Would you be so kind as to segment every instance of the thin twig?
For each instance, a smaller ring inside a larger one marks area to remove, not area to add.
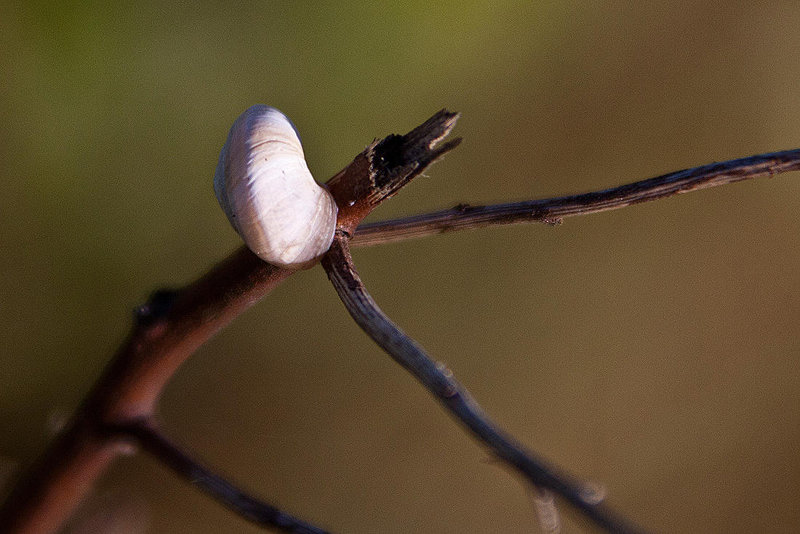
[[[582,486],[557,472],[525,449],[497,427],[483,412],[467,391],[455,380],[451,372],[429,357],[417,343],[403,332],[387,317],[370,296],[356,271],[349,250],[348,239],[343,233],[338,233],[331,248],[322,261],[329,278],[352,317],[361,328],[398,363],[418,379],[436,398],[444,407],[500,458],[523,475],[534,485],[554,492],[581,512],[597,525],[611,532],[622,533],[641,532],[638,529],[600,503],[587,500]]]
[[[161,433],[153,423],[144,421],[121,425],[110,425],[102,429],[112,435],[133,438],[141,448],[149,453],[166,466],[182,477],[243,518],[257,525],[274,528],[284,532],[296,534],[327,534],[328,531],[297,518],[248,494],[224,478],[205,467]]]
[[[403,218],[364,224],[358,227],[352,242],[353,246],[369,246],[427,236],[451,231],[530,222],[558,223],[564,217],[594,213],[659,199],[677,194],[731,183],[753,178],[800,170],[800,149],[763,154],[687,169],[605,190],[569,196],[484,206],[471,206],[463,204],[450,209]]]

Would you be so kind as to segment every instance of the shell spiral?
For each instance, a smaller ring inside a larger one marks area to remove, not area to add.
[[[246,110],[234,123],[221,152],[214,179],[214,189],[218,200],[233,227],[252,251],[265,261],[286,268],[301,268],[328,251],[333,239],[336,224],[337,206],[329,192],[315,182],[307,166],[299,137],[293,123],[277,109],[264,105],[255,105]]]

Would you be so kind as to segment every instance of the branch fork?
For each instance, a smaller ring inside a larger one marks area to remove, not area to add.
[[[563,218],[609,210],[703,188],[800,169],[800,149],[760,155],[693,168],[605,190],[578,195],[487,206],[459,205],[447,210],[360,226],[364,217],[461,142],[460,138],[445,141],[459,115],[443,109],[407,135],[391,135],[370,145],[326,184],[339,208],[335,241],[321,262],[349,313],[370,337],[423,384],[443,406],[500,460],[523,476],[539,494],[558,496],[600,527],[612,532],[638,532],[637,528],[609,509],[581,485],[531,454],[493,424],[447,368],[432,359],[381,311],[361,282],[350,255],[350,246],[369,246],[457,230],[526,222],[560,224]],[[134,442],[180,476],[190,480],[221,503],[252,522],[286,532],[320,534],[326,531],[246,494],[224,478],[205,467],[160,432],[154,414],[161,392],[179,367],[213,335],[295,272],[265,263],[243,246],[199,279],[180,290],[164,290],[154,293],[146,304],[136,309],[133,329],[64,430],[19,482],[0,509],[0,532],[11,534],[49,534],[58,530],[105,469]]]

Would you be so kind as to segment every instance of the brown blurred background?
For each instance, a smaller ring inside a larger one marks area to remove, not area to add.
[[[465,144],[375,214],[376,220],[465,203],[482,203],[584,192],[714,161],[800,146],[800,8],[797,4],[661,3],[656,7],[584,2],[415,2],[397,3],[130,4],[28,2],[0,7],[0,270],[0,471],[7,483],[43,449],[58,422],[74,409],[128,330],[132,309],[154,288],[188,283],[240,244],[212,194],[211,181],[219,149],[235,116],[253,103],[269,103],[289,114],[301,132],[312,173],[324,182],[375,137],[408,130],[444,106],[464,113],[456,131]],[[450,367],[497,421],[540,454],[581,477],[603,484],[613,505],[643,525],[660,532],[796,532],[800,526],[800,277],[800,175],[796,173],[691,194],[605,214],[569,219],[556,229],[539,225],[489,229],[355,251],[355,259],[374,297],[401,326]],[[320,268],[295,276],[207,345],[175,377],[160,406],[168,432],[247,488],[290,511],[342,533],[404,532],[537,532],[532,500],[518,480],[471,440],[416,383],[376,348],[350,320]],[[116,463],[67,532],[172,533],[258,532],[143,455]],[[564,532],[584,532],[587,526],[564,509]]]

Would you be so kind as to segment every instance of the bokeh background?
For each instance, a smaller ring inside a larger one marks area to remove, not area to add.
[[[754,3],[459,2],[187,3],[28,2],[0,7],[0,379],[0,464],[5,486],[37,456],[90,386],[128,330],[132,309],[155,288],[188,283],[240,245],[212,194],[211,181],[219,149],[235,117],[252,103],[270,103],[286,112],[300,129],[312,172],[324,182],[376,137],[408,130],[444,106],[464,113],[455,131],[465,143],[375,214],[376,220],[455,205],[544,197],[593,190],[705,163],[800,146],[800,8],[794,2]],[[355,251],[355,261],[378,302],[401,326],[450,367],[497,421],[544,457],[603,488],[616,508],[652,530],[666,532],[796,532],[800,525],[800,276],[800,175],[794,173],[680,196],[663,201],[566,221],[556,228],[539,225],[486,229]],[[171,382],[159,411],[170,434],[259,496],[339,532],[537,532],[531,493],[459,428],[417,384],[374,346],[350,320],[319,267],[291,279],[200,350]],[[257,532],[144,455],[115,463],[66,532],[173,533]],[[588,526],[563,507],[563,532],[586,532]]]

